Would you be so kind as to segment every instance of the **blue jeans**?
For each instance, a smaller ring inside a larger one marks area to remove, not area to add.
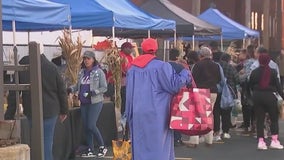
[[[55,127],[58,116],[54,116],[54,117],[44,119],[43,121],[44,137],[44,156],[45,160],[53,160],[53,154],[52,150],[53,144],[53,140]],[[30,118],[28,118],[31,127],[32,122]]]
[[[90,104],[81,104],[81,115],[83,124],[85,131],[87,144],[89,148],[93,151],[94,151],[94,145],[93,136],[94,134],[97,141],[100,146],[104,146],[104,142],[101,134],[99,130],[96,125],[98,119],[101,111],[102,110],[103,102],[98,102],[100,103]]]

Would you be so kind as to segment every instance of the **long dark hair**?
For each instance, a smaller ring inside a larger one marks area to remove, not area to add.
[[[247,53],[250,59],[251,58],[255,58],[254,51],[255,53],[255,46],[254,45],[251,45],[247,46]]]
[[[99,65],[99,63],[96,59],[95,57],[91,57],[94,59],[93,67]],[[86,68],[84,61],[85,60],[82,60],[81,67],[81,68],[85,69],[83,68]]]
[[[190,51],[186,53],[183,58],[187,61],[188,65],[190,65],[194,64],[199,61],[199,56],[197,52],[195,51]]]

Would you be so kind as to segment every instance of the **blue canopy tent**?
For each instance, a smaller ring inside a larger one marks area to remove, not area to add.
[[[68,4],[71,6],[72,24],[72,28],[79,29],[96,29],[95,33],[97,33],[101,36],[106,36],[110,35],[114,36],[115,31],[122,29],[128,29],[159,30],[167,29],[174,30],[175,28],[175,22],[171,20],[167,20],[159,18],[154,17],[147,14],[138,9],[127,0],[117,0],[113,1],[99,0],[86,0],[82,1],[74,0],[49,0],[54,2]]]
[[[175,21],[171,20],[168,20],[157,17],[155,17],[149,14],[144,12],[127,0],[105,1],[107,0],[94,0],[104,7],[114,12],[114,18],[113,16],[114,22],[114,26],[119,28],[140,29],[151,29],[156,30],[171,29],[175,29]]]
[[[51,2],[44,0],[2,0],[2,22],[4,31],[13,31],[13,40],[14,46],[16,45],[15,41],[15,37],[16,31],[37,31],[56,30],[65,28],[70,26],[70,14],[71,16],[70,7],[67,5],[59,4]]]
[[[14,45],[15,46],[15,31],[35,31],[50,30],[61,29],[65,27],[69,27],[70,23],[70,7],[67,5],[58,4],[44,0],[2,0],[2,26],[3,30],[8,31],[13,31]],[[31,124],[32,124],[31,135],[33,136],[33,140],[31,142],[31,156],[35,159],[43,159],[43,131],[42,114],[41,107],[37,106],[38,109],[32,109],[32,114],[33,118]],[[19,80],[17,72],[19,71],[18,66],[17,56],[17,52],[16,47],[14,47],[15,77],[15,84],[18,89]],[[37,92],[30,92],[33,94],[41,91],[37,84],[35,82],[41,78],[37,78],[34,82],[32,79],[31,84],[31,88],[38,88]],[[0,59],[0,71],[2,75],[5,66],[3,66],[3,57],[1,54]],[[19,104],[19,92],[16,92],[16,98],[15,100],[18,107]],[[1,80],[0,91],[3,93],[4,88],[2,76]],[[0,119],[4,119],[3,115],[3,109],[0,109]],[[31,101],[32,105],[34,104],[41,104],[41,100],[39,100],[35,103]],[[30,72],[36,75],[32,77],[39,76],[38,73],[40,72]],[[3,102],[4,101],[0,100],[0,106],[3,106]],[[40,58],[33,54],[32,58]],[[3,45],[1,40],[1,50],[3,49]],[[37,62],[33,61],[38,66],[39,66]],[[3,38],[1,32],[1,39]],[[1,94],[1,98],[4,96]]]
[[[260,35],[258,31],[253,30],[238,23],[229,18],[223,14],[218,10],[213,8],[210,8],[208,9],[198,16],[199,18],[212,24],[218,26],[222,28],[222,36],[202,37],[199,38],[203,40],[209,39],[208,40],[226,39],[224,40],[243,39],[253,37],[258,38]]]
[[[81,0],[83,1],[77,0],[48,0],[50,1],[58,3],[66,4],[70,5],[71,10],[71,14],[72,22],[71,20],[72,29],[91,29],[95,27],[106,27],[113,26],[113,12],[111,11],[106,9],[100,5],[94,0]]]
[[[2,0],[2,16],[3,30],[8,31],[12,31],[14,26],[17,31],[40,31],[51,30],[62,29],[65,27],[69,28],[70,22],[70,7],[67,5],[59,4],[51,2],[44,0]]]

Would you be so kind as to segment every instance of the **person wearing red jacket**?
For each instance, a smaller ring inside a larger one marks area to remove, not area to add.
[[[129,42],[124,42],[121,46],[120,56],[122,60],[121,66],[122,68],[122,72],[121,89],[121,113],[123,116],[125,109],[126,91],[126,87],[125,83],[126,77],[126,73],[130,66],[134,58],[133,57],[131,54],[133,52],[133,48],[134,46]]]

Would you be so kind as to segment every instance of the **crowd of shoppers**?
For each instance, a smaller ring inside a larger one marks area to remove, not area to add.
[[[283,95],[282,57],[284,52],[280,54],[277,63],[272,61],[267,49],[250,45],[245,49],[240,50],[237,62],[233,62],[230,54],[219,51],[218,43],[213,42],[208,45],[204,44],[196,52],[187,48],[184,55],[177,49],[170,49],[169,54],[169,62],[160,61],[156,56],[158,48],[157,40],[148,37],[141,44],[142,53],[137,57],[132,56],[133,48],[132,43],[126,42],[122,44],[120,54],[122,61],[122,87],[121,92],[122,102],[121,115],[127,118],[129,129],[129,137],[131,141],[133,160],[154,159],[174,159],[174,146],[184,145],[181,134],[169,128],[170,105],[172,97],[184,86],[190,86],[193,78],[198,88],[206,88],[211,90],[211,104],[213,108],[214,126],[213,130],[205,135],[190,136],[187,146],[196,148],[203,138],[207,146],[212,146],[213,143],[224,143],[223,139],[231,139],[230,129],[233,127],[231,117],[234,106],[227,107],[228,109],[221,108],[220,104],[222,92],[217,88],[221,81],[221,74],[225,76],[235,99],[241,99],[243,119],[243,123],[239,127],[243,129],[242,135],[256,135],[258,140],[257,149],[264,150],[268,149],[265,139],[266,128],[264,124],[269,124],[271,138],[270,148],[277,149],[284,149],[278,138],[279,130],[277,100],[275,94]],[[81,103],[80,108],[88,149],[80,156],[85,157],[104,157],[107,151],[101,133],[96,124],[102,109],[105,93],[108,89],[108,80],[105,73],[100,66],[93,51],[85,51],[82,56],[83,61],[77,84],[66,87],[58,69],[55,65],[48,61],[45,56],[41,55],[42,72],[47,73],[42,75],[43,93],[44,132],[45,159],[52,160],[52,146],[55,123],[58,117],[62,122],[66,118],[67,110],[66,98],[67,94],[77,92]],[[29,91],[22,91],[24,113],[31,121],[30,95]],[[14,119],[16,104],[12,103],[15,96],[15,92],[10,92],[8,99],[9,108],[5,114],[6,119]],[[29,72],[20,72],[20,83],[29,83]],[[19,63],[23,64],[29,64],[28,57],[24,57]],[[94,144],[94,137],[99,145],[96,152]],[[269,118],[269,123],[265,120]]]

